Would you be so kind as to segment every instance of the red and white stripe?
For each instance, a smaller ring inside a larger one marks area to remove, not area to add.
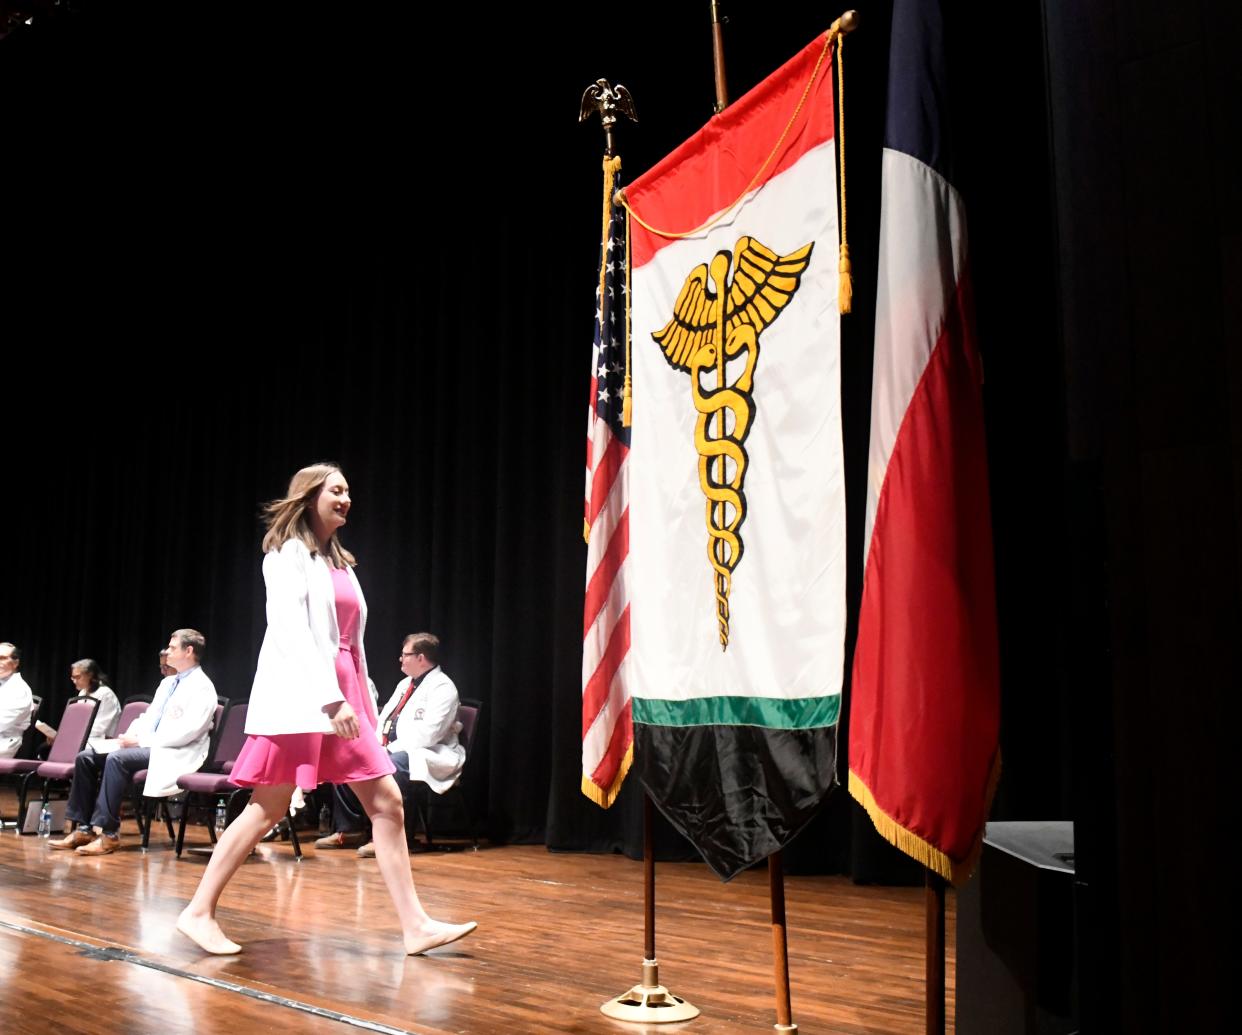
[[[626,576],[629,547],[629,516],[626,463],[628,448],[614,436],[607,422],[592,411],[586,514],[588,533],[587,585],[584,604],[582,789],[585,794],[604,807],[612,805],[632,761],[633,735],[629,694],[625,681],[625,665],[630,649],[630,610]]]

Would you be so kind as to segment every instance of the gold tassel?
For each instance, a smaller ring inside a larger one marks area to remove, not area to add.
[[[845,314],[852,312],[852,268],[848,244],[843,242],[840,246],[839,269],[839,289],[838,300],[840,313]]]

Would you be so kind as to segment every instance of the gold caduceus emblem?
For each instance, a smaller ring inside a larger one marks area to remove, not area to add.
[[[732,255],[723,250],[689,274],[676,301],[674,315],[661,331],[652,334],[671,367],[689,373],[693,402],[698,414],[694,432],[700,484],[705,496],[709,562],[712,568],[721,650],[729,646],[729,600],[732,576],[745,551],[740,529],[748,511],[743,487],[749,459],[743,445],[757,415],[752,385],[759,352],[759,337],[791,301],[809,264],[814,241],[783,257],[750,236],[738,239]]]

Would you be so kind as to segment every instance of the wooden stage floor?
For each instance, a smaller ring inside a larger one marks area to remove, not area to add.
[[[642,950],[642,865],[619,856],[550,853],[541,847],[523,846],[412,854],[416,885],[433,916],[456,921],[477,919],[480,930],[460,943],[421,958],[406,958],[374,860],[359,860],[352,851],[314,852],[298,865],[287,842],[263,845],[237,876],[221,904],[221,924],[245,949],[237,958],[208,958],[172,928],[202,871],[206,855],[188,850],[209,845],[205,828],[188,828],[187,852],[179,862],[160,829],[145,856],[129,821],[121,852],[96,859],[49,851],[43,839],[0,832],[0,1033],[148,1033],[170,1035],[284,1030],[315,1035],[356,1031],[435,1033],[711,1033],[770,1032],[775,1019],[766,871],[748,872],[724,886],[700,864],[662,864],[657,867],[657,949],[662,983],[703,1010],[695,1021],[642,1027],[611,1021],[598,1012],[599,1004],[639,982]],[[802,1033],[914,1033],[923,1031],[923,889],[859,887],[840,877],[789,877],[786,886],[793,1015]],[[947,1017],[952,1031],[954,902],[949,892]],[[0,790],[0,814],[13,818],[15,796]]]

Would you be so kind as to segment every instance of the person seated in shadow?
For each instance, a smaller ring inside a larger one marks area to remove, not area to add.
[[[31,689],[20,672],[21,656],[20,648],[9,642],[0,642],[0,758],[14,758],[21,747],[23,736],[33,720],[32,712],[33,698]]]
[[[457,737],[462,727],[457,718],[459,695],[454,682],[439,666],[440,642],[436,635],[425,632],[407,635],[399,659],[404,675],[380,713],[377,734],[395,766],[395,777],[403,792],[412,781],[421,781],[440,795],[452,787],[465,764],[466,754]],[[333,832],[316,841],[317,848],[334,849],[357,846],[360,857],[373,857],[375,851],[366,836],[366,815],[347,785],[333,785]]]

